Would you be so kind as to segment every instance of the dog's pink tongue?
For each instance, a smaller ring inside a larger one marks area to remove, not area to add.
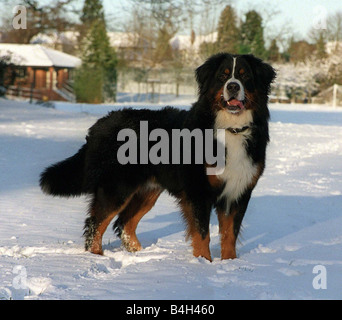
[[[233,106],[237,106],[241,109],[245,108],[244,107],[243,103],[240,101],[236,99],[233,99],[229,101],[229,105]]]

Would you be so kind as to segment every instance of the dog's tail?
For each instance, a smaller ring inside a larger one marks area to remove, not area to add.
[[[40,177],[40,186],[43,192],[50,195],[57,196],[62,196],[66,197],[75,196],[79,196],[85,192],[83,187],[85,155],[86,151],[86,144],[74,155],[47,168],[42,173]]]

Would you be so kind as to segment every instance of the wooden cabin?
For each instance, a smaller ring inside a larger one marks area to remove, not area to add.
[[[29,44],[8,44],[0,43],[0,57],[6,64],[0,84],[6,88],[6,96],[13,96],[46,101],[51,100],[74,101],[73,86],[73,70],[81,64],[81,60],[74,56],[39,45]]]

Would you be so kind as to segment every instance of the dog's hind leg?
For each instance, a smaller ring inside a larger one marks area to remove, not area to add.
[[[102,237],[112,219],[120,212],[125,208],[134,195],[134,192],[128,193],[124,195],[122,194],[118,194],[106,193],[103,188],[99,188],[95,194],[90,205],[89,212],[90,216],[86,219],[85,224],[84,230],[85,244],[85,249],[95,254],[103,255],[102,244]]]
[[[158,188],[148,189],[143,189],[143,188],[136,192],[128,204],[119,214],[119,216],[115,223],[113,228],[118,235],[121,239],[123,246],[130,252],[138,251],[142,248],[140,243],[136,235],[136,229],[139,222],[146,213],[153,207],[161,193],[162,189]]]

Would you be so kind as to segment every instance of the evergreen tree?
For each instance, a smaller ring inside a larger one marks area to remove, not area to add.
[[[103,21],[104,24],[105,22],[104,11],[103,6],[101,0],[85,0],[80,18],[80,19],[82,23],[79,28],[79,34],[78,41],[81,47],[83,39],[89,31],[92,25],[95,21]]]
[[[268,60],[276,62],[280,60],[280,56],[279,47],[278,47],[276,39],[273,39],[271,42],[270,49],[269,47],[268,54]]]
[[[87,28],[87,32],[84,37],[81,44],[81,51],[82,65],[76,76],[75,83],[75,89],[77,100],[87,102],[93,102],[98,103],[107,100],[115,101],[116,97],[116,90],[117,74],[116,70],[117,64],[117,58],[115,50],[111,47],[107,34],[102,4],[100,0],[85,0],[85,2],[81,19]]]
[[[256,11],[252,10],[252,11],[247,12],[245,21],[241,27],[241,37],[240,44],[239,53],[244,54],[251,53],[263,59],[267,58],[267,53],[265,47],[264,34],[264,30],[262,24],[262,17]]]
[[[74,89],[76,97],[77,102],[94,103],[101,103],[103,100],[103,95],[102,91],[103,85],[103,80],[102,69],[95,67],[88,67],[84,65],[78,68],[75,74]]]
[[[234,54],[238,52],[239,29],[237,25],[237,17],[235,11],[231,6],[227,5],[221,14],[218,25],[217,32],[218,32],[217,39],[217,47],[219,51],[223,51],[228,52]]]
[[[316,45],[316,55],[318,59],[322,59],[326,58],[327,55],[326,50],[326,43],[327,41],[325,36],[324,31],[321,31],[315,45]]]
[[[104,22],[105,21],[104,14],[103,6],[101,1],[99,0],[85,0],[80,19],[84,25],[85,25],[89,28],[92,24],[94,22],[100,20]]]

